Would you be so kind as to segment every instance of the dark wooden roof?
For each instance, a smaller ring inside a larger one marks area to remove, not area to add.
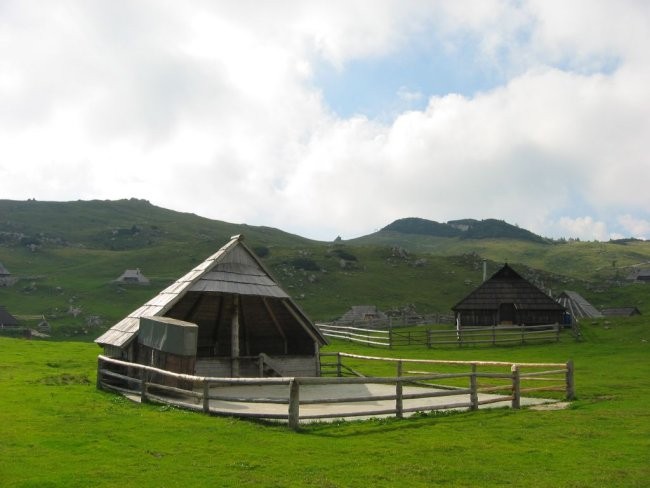
[[[617,308],[608,308],[602,309],[602,314],[606,316],[626,316],[641,315],[641,313],[637,307],[619,307]]]
[[[566,310],[563,306],[521,276],[506,263],[501,269],[454,306],[451,310],[458,311],[481,310],[497,310],[502,303],[513,303],[518,310]]]
[[[8,312],[4,306],[0,306],[0,325],[5,326],[14,326],[18,325],[18,320],[12,315]]]

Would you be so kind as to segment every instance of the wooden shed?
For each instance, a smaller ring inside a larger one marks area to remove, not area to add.
[[[0,287],[6,287],[10,286],[16,281],[15,279],[6,267],[1,263],[0,264]]]
[[[117,283],[129,284],[148,285],[150,284],[150,280],[143,274],[139,268],[134,269],[128,269],[123,272],[115,281]]]
[[[640,311],[637,307],[633,306],[624,307],[606,308],[602,309],[602,314],[605,316],[611,316],[628,317],[637,315],[641,315]]]
[[[522,277],[506,263],[502,268],[452,308],[455,314],[457,324],[462,327],[502,325],[541,325],[563,323],[565,308],[534,285]]]
[[[577,292],[566,290],[558,295],[557,300],[567,311],[573,319],[578,320],[585,318],[599,318],[603,317],[603,314]]]
[[[145,364],[151,364],[150,351],[144,348],[142,341],[138,340],[142,321],[150,317],[166,317],[198,326],[195,356],[195,374],[228,377],[272,375],[289,376],[318,376],[320,372],[319,348],[327,342],[312,322],[280,286],[256,255],[243,243],[243,236],[234,237],[218,251],[149,301],[116,324],[96,340],[107,356]]]
[[[370,322],[380,320],[388,320],[388,316],[374,305],[357,305],[351,307],[345,314],[336,321],[337,324],[352,324],[354,323],[359,324],[365,322]]]
[[[4,306],[0,305],[0,328],[8,327],[13,328],[17,327],[19,323],[17,319],[11,314],[7,310]]]

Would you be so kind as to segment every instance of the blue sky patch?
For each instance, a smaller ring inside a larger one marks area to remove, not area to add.
[[[478,92],[488,90],[500,85],[506,81],[499,69],[481,61],[480,55],[473,42],[463,42],[452,50],[444,48],[431,42],[412,43],[404,48],[385,57],[352,60],[339,71],[325,62],[316,68],[315,83],[322,91],[325,102],[339,117],[348,117],[361,114],[370,118],[390,121],[404,110],[420,110],[426,107],[428,100],[431,96],[442,96],[453,93],[470,97]]]

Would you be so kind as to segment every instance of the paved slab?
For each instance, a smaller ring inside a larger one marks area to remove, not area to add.
[[[391,417],[396,415],[391,411],[395,409],[395,400],[380,398],[395,394],[395,386],[379,384],[339,384],[335,385],[300,385],[300,401],[319,401],[314,404],[300,405],[300,422],[329,421]],[[225,415],[274,419],[285,422],[288,411],[289,388],[285,385],[251,386],[224,386],[211,389],[211,396],[217,396],[222,398],[209,400],[211,413]],[[403,405],[405,417],[421,412],[436,410],[448,411],[457,410],[468,410],[467,406],[454,406],[454,404],[468,404],[470,400],[467,392],[454,395],[430,398],[404,399]],[[403,395],[427,392],[444,392],[453,393],[453,390],[417,387],[403,387]],[[521,397],[521,407],[554,403],[559,400]],[[169,399],[172,403],[197,410],[202,407],[200,400],[183,401],[178,399]],[[482,409],[511,407],[510,399],[478,406]],[[479,401],[499,399],[500,395],[490,394],[479,394]],[[334,402],[341,399],[362,399],[370,396],[375,398],[356,401]],[[255,398],[256,402],[243,402],[233,400]]]

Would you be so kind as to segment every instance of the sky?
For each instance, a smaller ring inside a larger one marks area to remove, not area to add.
[[[498,218],[546,237],[602,241],[626,237],[650,239],[650,6],[646,0],[412,0],[280,1],[0,0],[0,199],[73,200],[140,198],[159,206],[229,222],[269,226],[317,240],[349,239],[373,232],[402,217],[419,217],[440,222],[465,218]]]

